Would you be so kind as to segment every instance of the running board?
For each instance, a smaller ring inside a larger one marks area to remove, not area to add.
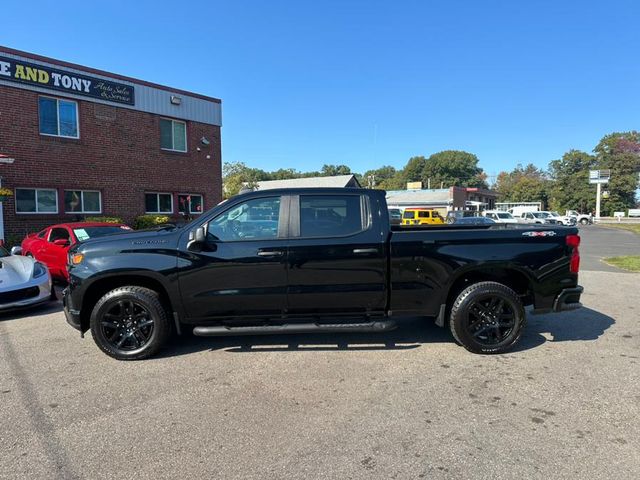
[[[396,320],[381,320],[377,321],[358,323],[336,324],[302,323],[300,324],[291,324],[260,326],[240,326],[236,327],[220,326],[201,326],[193,328],[193,334],[197,336],[224,336],[247,335],[286,334],[308,333],[355,332],[384,332],[394,330],[397,326]]]

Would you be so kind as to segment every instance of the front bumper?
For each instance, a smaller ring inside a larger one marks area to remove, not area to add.
[[[81,320],[80,315],[80,310],[74,309],[71,303],[71,297],[69,293],[69,289],[68,287],[63,290],[63,309],[66,319],[67,323],[76,329],[82,332]]]
[[[39,289],[37,295],[31,296],[29,298],[1,303],[0,301],[0,310],[1,312],[29,307],[48,302],[54,298],[53,285],[50,277],[47,273],[40,278],[33,279],[26,283],[19,285],[19,287],[6,291],[6,293],[10,293],[11,291],[35,288]]]
[[[553,304],[552,312],[558,312],[562,311],[573,310],[581,307],[582,305],[580,302],[580,297],[584,290],[582,286],[577,286],[577,287],[565,289],[557,296]]]

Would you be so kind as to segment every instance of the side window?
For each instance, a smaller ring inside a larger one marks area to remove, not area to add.
[[[300,237],[324,237],[343,236],[357,233],[367,228],[368,219],[363,219],[363,207],[360,195],[300,195]]]
[[[70,237],[68,231],[64,228],[52,228],[51,231],[49,238],[49,242],[53,243],[55,240],[59,240],[61,239],[69,241]]]
[[[425,211],[419,211],[418,213],[418,217],[423,218],[428,218],[429,216],[429,212]]]
[[[251,200],[233,207],[209,222],[207,230],[207,237],[209,241],[227,241],[277,239],[280,208],[280,197],[269,197]]]

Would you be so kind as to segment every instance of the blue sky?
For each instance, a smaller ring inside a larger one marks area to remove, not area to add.
[[[590,151],[605,133],[637,129],[640,112],[640,28],[640,2],[634,1],[386,1],[186,1],[175,3],[112,0],[108,2],[4,2],[0,34],[0,44],[221,98],[223,102],[223,161],[239,161],[268,170],[291,167],[303,170],[319,169],[323,163],[343,163],[360,172],[386,163],[401,168],[412,155],[428,155],[444,149],[462,149],[475,153],[488,174],[530,162],[543,167],[572,147]]]

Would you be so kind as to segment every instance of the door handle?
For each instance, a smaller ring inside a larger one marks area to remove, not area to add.
[[[378,249],[374,248],[366,248],[362,249],[354,249],[353,252],[355,254],[369,254],[378,253]]]
[[[285,253],[282,251],[258,251],[257,255],[263,257],[268,257],[281,256]]]

